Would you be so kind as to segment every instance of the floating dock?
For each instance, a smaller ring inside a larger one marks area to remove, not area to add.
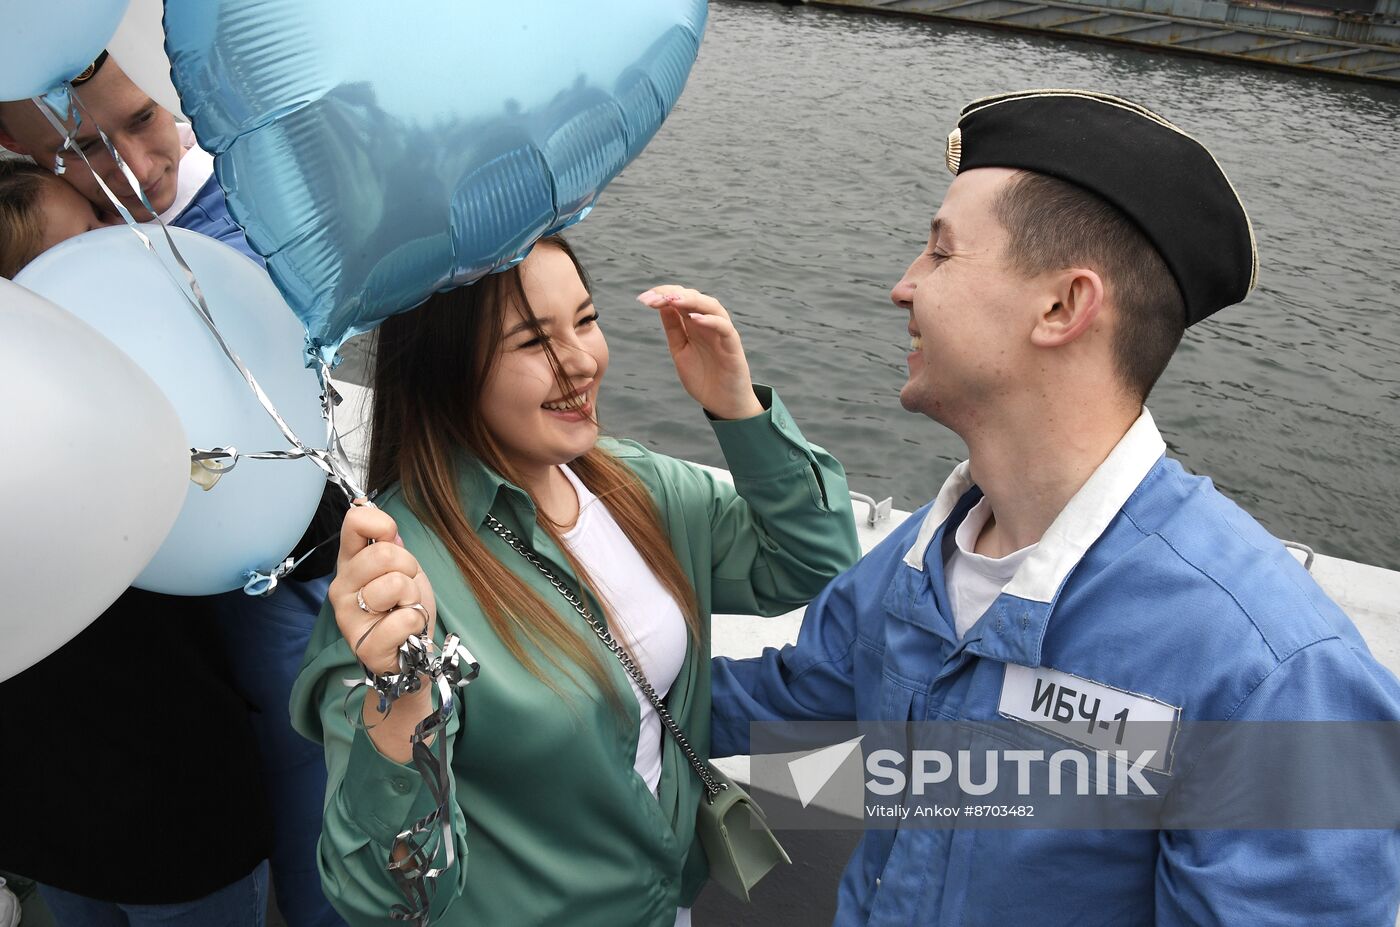
[[[1400,0],[1351,0],[1374,8],[1370,12],[1197,0],[1099,0],[1093,4],[1071,0],[803,0],[810,5],[957,22],[1133,46],[1400,85]]]

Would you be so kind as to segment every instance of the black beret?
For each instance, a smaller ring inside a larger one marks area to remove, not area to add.
[[[83,71],[71,79],[70,82],[73,86],[78,86],[86,82],[95,76],[108,59],[110,53],[104,49],[95,60]]]
[[[1184,296],[1188,326],[1247,297],[1257,278],[1257,254],[1252,227],[1239,196],[1209,150],[1167,120],[1141,106],[1106,94],[1075,90],[1031,90],[980,99],[966,106],[948,139],[947,164],[952,173],[983,167],[1016,168],[1051,176],[1087,189],[1114,206],[1136,224],[1162,257]]]

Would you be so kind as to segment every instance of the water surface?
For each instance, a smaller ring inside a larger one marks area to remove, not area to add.
[[[1187,468],[1206,474],[1276,533],[1337,555],[1400,569],[1400,369],[1400,265],[1400,89],[1089,44],[833,10],[715,1],[701,55],[681,102],[648,150],[619,177],[572,237],[593,274],[614,356],[602,406],[605,427],[674,455],[723,463],[703,417],[676,384],[658,324],[632,297],[655,282],[679,282],[713,292],[739,320],[756,379],[776,385],[807,435],[843,460],[853,488],[912,509],[932,496],[965,450],[956,436],[928,420],[902,411],[896,397],[905,376],[906,316],[888,302],[888,289],[923,243],[928,223],[951,177],[942,165],[945,138],[963,104],[979,96],[1026,87],[1088,87],[1122,95],[1158,110],[1207,143],[1235,183],[1255,223],[1261,255],[1260,287],[1242,304],[1193,329],[1148,403],[1170,447]]]

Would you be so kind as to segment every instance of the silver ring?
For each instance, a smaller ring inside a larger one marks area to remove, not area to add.
[[[356,599],[358,607],[364,612],[370,615],[380,615],[385,613],[372,610],[367,604],[363,596],[363,587],[356,594]]]

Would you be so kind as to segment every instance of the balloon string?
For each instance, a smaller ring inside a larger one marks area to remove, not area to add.
[[[308,455],[301,449],[254,452],[243,452],[233,446],[204,449],[191,448],[191,459],[193,463],[216,475],[222,475],[234,469],[239,461],[246,459],[271,460],[294,460],[303,459]],[[337,445],[335,451],[345,456],[345,467],[354,468],[339,442],[343,435],[335,434]],[[334,428],[334,423],[328,420],[330,426]],[[340,398],[336,393],[336,402]],[[351,428],[352,433],[358,428]]]
[[[351,500],[364,496],[335,430],[333,409],[340,399],[329,382],[329,366],[323,363],[318,373],[322,388],[322,408],[328,424],[327,449],[312,448],[303,443],[273,404],[252,373],[220,333],[196,277],[176,245],[165,223],[153,208],[142,186],[102,128],[92,116],[71,84],[65,81],[58,89],[32,100],[64,140],[55,158],[55,172],[64,171],[63,152],[74,151],[89,169],[100,188],[127,225],[151,253],[156,256],[165,272],[199,316],[223,353],[235,367],[288,442],[320,468]],[[173,257],[183,273],[184,281],[178,279],[131,214],[98,171],[94,169],[82,147],[75,144],[76,132],[85,117],[93,127],[106,150],[163,235]],[[64,120],[71,120],[72,128],[66,126]]]
[[[342,435],[336,424],[336,409],[343,400],[339,392],[335,389],[330,376],[331,366],[323,361],[316,369],[321,388],[322,415],[326,425],[326,448],[324,452],[328,459],[328,464],[344,474],[353,474],[353,468],[343,444]],[[338,483],[350,502],[355,505],[357,499],[364,499],[364,504],[373,505],[371,498],[352,478]]]

